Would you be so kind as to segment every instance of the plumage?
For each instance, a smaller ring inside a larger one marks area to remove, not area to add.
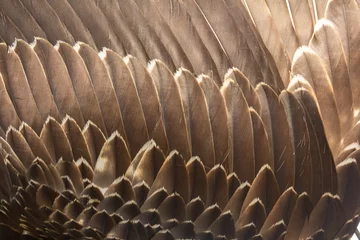
[[[347,239],[353,234],[359,221],[359,137],[357,94],[357,53],[359,8],[356,0],[302,1],[290,0],[278,2],[272,0],[252,1],[225,0],[221,1],[186,0],[178,2],[159,0],[67,1],[18,0],[0,3],[0,77],[0,174],[0,236],[33,239],[193,239]]]

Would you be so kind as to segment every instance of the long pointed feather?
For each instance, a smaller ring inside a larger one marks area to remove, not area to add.
[[[221,82],[222,75],[220,75],[212,58],[208,51],[204,45],[193,24],[189,15],[186,11],[186,6],[180,1],[174,1],[170,2],[166,0],[153,0],[154,3],[158,9],[162,16],[164,20],[170,28],[183,50],[190,62],[194,70],[194,74],[212,74],[214,79],[217,83]],[[188,44],[190,40],[191,44]]]
[[[51,7],[47,1],[43,0],[20,0],[23,5],[26,9],[31,15],[44,32],[47,38],[52,44],[56,44],[57,41],[61,40],[66,42],[72,45],[75,44],[75,40],[66,27],[64,26],[56,12]],[[33,32],[32,34],[35,36],[39,36]]]
[[[334,25],[330,21],[320,20],[316,25],[314,34],[310,41],[309,45],[319,56],[322,59],[333,88],[335,98],[338,109],[342,135],[346,134],[352,124],[353,112],[353,108],[352,87],[350,84],[349,74],[344,52],[342,47],[342,43]]]
[[[192,73],[186,70],[181,69],[176,72],[174,77],[179,89],[184,111],[185,119],[192,149],[192,155],[200,157],[205,166],[206,170],[212,168],[215,164],[215,154],[214,145],[209,116],[208,109],[207,109],[205,97],[198,83]]]
[[[150,139],[153,139],[157,143],[164,154],[169,154],[169,145],[167,137],[165,128],[164,121],[161,116],[161,107],[155,84],[152,78],[144,65],[142,65],[138,59],[129,55],[124,59],[124,60],[132,75],[135,83],[138,94],[142,107],[145,119],[148,133]]]
[[[18,55],[24,69],[28,83],[30,87],[36,103],[38,107],[40,113],[43,120],[47,120],[45,119],[50,115],[60,122],[60,114],[55,103],[43,68],[40,61],[35,52],[27,43],[22,40],[17,40],[14,44],[14,50]]]
[[[1,59],[0,70],[6,87],[14,106],[17,111],[19,117],[33,127],[36,132],[40,134],[42,122],[41,117],[33,96],[20,60],[13,48],[10,48],[8,53],[7,46],[4,44],[0,44]]]
[[[124,139],[127,140],[131,156],[134,157],[137,152],[148,139],[147,128],[144,115],[132,75],[122,58],[114,52],[108,49],[104,49],[100,56],[105,64],[112,81],[120,108],[124,124],[124,130],[126,134],[120,132]]]
[[[253,136],[253,132],[249,108],[243,93],[238,85],[232,80],[227,79],[224,83],[221,89],[221,92],[225,100],[228,116],[228,128],[230,139],[229,168],[229,172],[235,172],[242,181],[247,181],[252,182],[255,176],[255,164]],[[246,165],[246,168],[242,167]]]
[[[272,18],[271,14],[266,4],[265,0],[259,2],[251,1],[246,1],[246,4],[250,10],[251,15],[258,30],[265,44],[269,50],[274,59],[277,66],[279,70],[280,75],[285,86],[287,86],[289,82],[289,75],[288,71],[290,64],[289,56],[286,53],[285,47],[279,34],[276,28],[276,25]]]
[[[191,149],[190,140],[185,119],[183,106],[182,104],[179,90],[173,76],[169,70],[162,62],[155,60],[150,63],[148,70],[156,86],[162,110],[162,117],[164,122],[169,144],[169,149],[172,150],[176,149],[179,153],[183,155],[184,159],[188,160],[192,154],[191,153]]]
[[[61,115],[62,118],[68,115],[74,118],[81,128],[85,125],[85,124],[74,89],[73,88],[66,66],[63,61],[60,55],[51,44],[44,39],[36,38],[34,44],[33,42],[32,47],[40,60],[47,78],[51,91],[54,97],[54,100]],[[57,68],[52,67],[53,65]]]

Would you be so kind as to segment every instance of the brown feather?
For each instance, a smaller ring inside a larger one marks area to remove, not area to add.
[[[118,132],[114,132],[110,138],[104,144],[94,167],[94,183],[103,188],[107,188],[114,180],[123,175],[126,171],[131,162],[131,158],[128,149],[124,140],[119,134]]]
[[[148,132],[149,138],[154,140],[165,154],[169,154],[169,145],[166,133],[164,122],[161,116],[161,107],[155,84],[149,73],[144,65],[142,65],[138,59],[129,55],[123,59],[124,60],[132,75],[137,89],[138,94],[142,107],[145,119]]]
[[[36,38],[34,44],[33,42],[32,47],[40,60],[47,78],[51,91],[54,97],[55,102],[62,118],[68,115],[75,119],[77,123],[82,128],[85,124],[74,89],[73,88],[71,80],[65,64],[63,61],[61,56],[50,43],[45,40],[46,39]],[[55,68],[51,66],[57,66]]]
[[[20,119],[27,122],[37,133],[40,133],[42,123],[41,116],[37,107],[33,96],[25,73],[20,60],[13,47],[8,50],[6,44],[0,44],[0,72],[4,81],[7,90],[15,108]]]
[[[180,92],[173,76],[169,69],[160,61],[155,60],[150,63],[148,70],[156,86],[161,106],[162,113],[162,117],[164,122],[170,150],[176,149],[181,154],[182,154],[185,160],[188,160],[192,154],[191,153],[190,136],[188,136],[188,132],[184,114],[183,103],[182,105],[181,99]]]
[[[121,57],[114,52],[108,49],[104,49],[101,53],[101,57],[105,64],[113,84],[124,123],[124,129],[120,129],[126,133],[124,133],[119,131],[121,135],[128,143],[128,147],[133,158],[137,152],[148,139],[147,128],[143,111],[140,102],[133,78],[130,71]]]
[[[178,87],[184,111],[185,120],[192,149],[191,150],[193,156],[198,156],[202,161],[206,169],[212,168],[215,164],[215,154],[213,137],[210,123],[208,110],[205,97],[198,82],[193,75],[188,70],[180,69],[175,73],[174,77]]]
[[[21,2],[20,0],[16,0],[14,1],[6,2],[2,2],[0,3],[0,7],[17,27],[20,31],[25,37],[28,42],[34,41],[33,40],[35,35],[36,36],[46,38],[46,34],[44,32],[32,16]]]
[[[104,63],[101,59],[96,51],[92,49],[89,45],[81,43],[77,43],[74,48],[81,57],[86,67],[90,77],[91,82],[93,86],[105,125],[106,131],[103,128],[103,132],[107,137],[112,133],[117,130],[121,133],[123,128],[124,130],[123,122],[119,106],[116,97],[115,90],[110,77],[107,71],[106,67]]]
[[[57,41],[61,40],[66,42],[72,45],[75,44],[75,40],[68,30],[63,24],[61,20],[57,14],[54,10],[46,0],[20,0],[23,5],[26,9],[31,15],[39,26],[45,33],[47,38],[51,43],[55,45]],[[31,33],[35,36],[40,36],[33,32]]]
[[[221,89],[221,92],[225,100],[228,116],[228,126],[230,138],[230,142],[231,150],[229,156],[229,172],[235,172],[239,177],[241,181],[247,181],[252,182],[255,176],[255,164],[253,136],[253,132],[250,114],[247,102],[238,84],[233,81],[228,79],[224,83]],[[242,167],[246,165],[246,168]]]
[[[85,120],[90,120],[93,122],[104,132],[105,128],[102,116],[96,95],[92,84],[90,78],[89,74],[85,65],[80,55],[75,51],[73,47],[68,44],[64,42],[59,41],[55,47],[63,59],[70,77],[82,114]]]

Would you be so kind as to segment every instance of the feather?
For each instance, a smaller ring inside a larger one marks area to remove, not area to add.
[[[19,30],[24,36],[28,42],[34,41],[33,40],[35,35],[36,36],[46,38],[46,35],[38,24],[32,16],[21,2],[20,0],[16,0],[14,1],[6,2],[2,2],[0,3],[0,7],[9,18],[15,24]]]
[[[82,182],[81,173],[80,171],[73,160],[71,161],[66,161],[61,158],[60,158],[58,162],[56,164],[56,169],[59,173],[62,178],[66,178],[72,186],[74,188],[73,192],[76,194],[80,194],[83,190],[84,188]],[[66,182],[64,182],[65,188],[66,186]]]
[[[170,230],[175,239],[183,238],[188,239],[195,238],[194,225],[191,221],[184,221],[175,227]]]
[[[136,201],[139,207],[143,207],[142,206],[146,199],[149,191],[150,189],[148,185],[143,181],[133,186],[135,187],[133,187],[136,197]]]
[[[291,217],[291,215],[294,209],[298,196],[298,195],[295,190],[291,187],[284,191],[281,195],[268,215],[260,231],[261,234],[266,235],[266,232],[271,230],[270,229],[275,225],[282,221],[283,221],[283,224],[287,226]],[[268,239],[272,239],[274,238],[270,238]]]
[[[225,80],[228,79],[232,79],[237,82],[237,83],[241,89],[247,102],[249,106],[253,108],[259,113],[261,112],[261,107],[260,102],[254,88],[251,84],[249,80],[243,74],[239,69],[235,68],[230,68],[232,69],[229,69],[224,78]]]
[[[121,8],[121,12],[123,15],[129,26],[134,32],[142,43],[145,50],[150,59],[159,59],[166,64],[171,71],[175,71],[176,68],[172,59],[172,58],[160,38],[155,31],[151,26],[148,20],[144,17],[142,12],[133,0],[122,1]]]
[[[229,198],[231,198],[233,194],[240,185],[240,180],[235,173],[232,173],[227,176],[227,182],[229,194]]]
[[[221,94],[220,90],[212,80],[208,77],[204,75],[200,75],[197,79],[205,97],[209,114],[209,116],[214,143],[215,155],[215,163],[217,164],[221,163],[228,170],[229,161],[228,157],[229,147],[229,135],[227,127],[224,123],[228,123],[228,118],[226,106],[225,101]]]
[[[161,221],[164,222],[171,219],[175,219],[180,222],[184,221],[185,219],[185,203],[181,196],[179,194],[175,193],[170,195],[162,202],[158,208],[159,213],[161,218]]]
[[[135,201],[131,200],[132,201],[127,200],[129,201],[123,205],[116,213],[121,216],[123,216],[124,221],[125,220],[129,220],[133,218],[137,215],[140,214],[140,210]]]
[[[68,2],[71,7],[77,15],[81,20],[84,25],[84,27],[88,29],[97,46],[98,49],[105,47],[112,49],[118,53],[122,56],[125,56],[126,54],[122,45],[122,44],[115,34],[112,28],[109,24],[104,15],[101,11],[96,5],[95,1],[86,1],[88,2],[80,1],[75,1],[69,0]]]
[[[274,174],[270,167],[268,165],[264,165],[260,170],[257,175],[252,184],[241,208],[240,215],[241,216],[248,206],[254,201],[256,202],[255,199],[259,199],[256,205],[261,204],[264,208],[265,212],[265,216],[270,213],[271,210],[275,204],[278,199],[280,195],[279,187]],[[256,224],[256,225],[259,231],[262,227]],[[252,222],[248,222],[240,226],[242,226]],[[237,229],[239,229],[238,225],[236,222]],[[240,217],[239,218],[238,222],[240,221]]]
[[[149,191],[148,197],[157,190],[163,187],[170,193],[177,192],[184,199],[185,203],[189,202],[189,197],[190,197],[188,172],[186,168],[185,163],[183,159],[179,153],[175,151],[172,151],[165,160],[156,177]]]
[[[125,142],[123,138],[116,132],[115,132],[104,144],[94,167],[94,183],[98,185],[99,187],[104,188],[108,187],[114,180],[123,175],[130,164],[131,160],[130,154]]]
[[[248,1],[244,0],[248,8],[252,18],[266,46],[273,57],[284,85],[287,86],[289,82],[289,74],[288,70],[290,65],[289,55],[286,52],[284,44],[278,31],[276,25],[265,1],[265,0],[260,1],[262,2]]]
[[[207,188],[207,195],[206,199],[205,206],[209,206],[215,204],[219,206],[222,210],[225,206],[228,200],[228,194],[229,196],[228,190],[226,172],[224,168],[220,165],[216,165],[208,172],[206,176]]]
[[[128,25],[125,18],[121,12],[121,6],[118,1],[105,2],[103,1],[95,1],[98,7],[104,15],[115,34],[123,46],[126,53],[137,57],[144,65],[150,60],[142,43],[133,30]]]
[[[309,2],[311,1],[312,3],[312,0],[305,1],[301,0],[288,0],[289,8],[290,8],[291,16],[294,26],[295,31],[299,41],[299,45],[306,45],[308,44],[313,33],[314,29],[315,22],[313,18],[314,13],[312,10],[313,8],[309,6]]]
[[[318,20],[322,19],[323,18],[325,14],[325,10],[329,1],[327,0],[316,0],[318,1],[313,1],[314,5],[316,5],[317,16]]]
[[[310,41],[309,45],[317,54],[321,58],[332,85],[334,93],[335,100],[338,107],[338,111],[342,135],[346,134],[352,124],[353,112],[353,102],[348,69],[341,41],[334,24],[326,20],[320,20],[316,25],[314,34]],[[340,49],[337,51],[331,50],[333,49]]]
[[[66,135],[69,142],[72,147],[72,152],[74,157],[74,161],[80,158],[85,158],[91,165],[91,159],[88,146],[84,137],[81,130],[77,124],[72,118],[67,116],[63,120],[61,125]]]
[[[65,161],[71,162],[74,158],[72,152],[70,143],[67,138],[66,134],[59,123],[53,118],[49,117],[46,121],[42,129],[40,134],[40,138],[46,147],[52,158],[54,163],[57,163],[61,157]]]
[[[215,152],[213,142],[214,144],[211,128],[207,106],[205,97],[198,82],[197,82],[195,78],[188,70],[180,69],[175,73],[174,77],[178,87],[184,111],[185,120],[192,149],[191,150],[193,156],[198,156],[202,161],[206,169],[209,169],[215,165]]]
[[[76,41],[81,41],[86,43],[92,47],[93,49],[97,50],[97,48],[94,40],[89,31],[90,30],[86,28],[81,20],[77,14],[71,6],[68,1],[47,1],[47,2],[56,13],[60,20],[62,25],[66,28],[73,37],[75,42]],[[53,34],[50,31],[49,35]],[[58,39],[55,41],[57,41],[62,39]]]
[[[44,71],[40,61],[35,52],[31,47],[31,46],[22,40],[15,40],[13,47],[18,56],[21,61],[26,77],[36,104],[39,110],[39,113],[44,121],[50,115],[60,122],[60,114],[55,103]]]
[[[215,82],[220,83],[222,75],[217,71],[219,71],[216,66],[210,54],[205,46],[202,41],[197,31],[192,22],[191,16],[187,13],[185,4],[181,2],[175,1],[170,2],[162,0],[154,0],[153,3],[157,8],[163,19],[167,24],[171,30],[174,36],[183,50],[191,65],[187,67],[185,64],[186,62],[181,65],[181,67],[186,68],[191,71],[193,69],[194,74],[212,74],[213,78]],[[190,40],[191,44],[188,44]]]
[[[31,15],[39,26],[45,33],[47,38],[52,44],[56,44],[58,40],[64,41],[72,45],[75,44],[75,40],[68,30],[63,24],[61,20],[55,11],[51,7],[47,1],[41,0],[20,0],[23,5],[26,9]],[[35,34],[34,34],[34,36],[40,36]],[[29,40],[32,41],[32,39]]]
[[[104,210],[110,214],[111,214],[117,211],[124,203],[123,199],[119,195],[115,193],[108,196],[103,199],[96,208],[97,208],[98,211],[102,211]]]
[[[0,35],[2,39],[2,42],[4,42],[9,45],[10,45],[17,39],[25,39],[25,38],[18,28],[16,26],[7,15],[5,11],[1,8],[0,9],[0,14],[1,18],[0,25],[1,26],[0,31]]]
[[[132,75],[135,83],[144,114],[145,119],[148,132],[149,138],[154,140],[165,154],[169,154],[169,149],[164,122],[161,116],[161,109],[159,97],[156,89],[155,84],[149,73],[144,65],[142,65],[138,59],[129,55],[123,59],[124,60]]]
[[[202,200],[198,197],[193,199],[186,205],[186,220],[191,220],[189,221],[195,222],[195,221],[205,209],[205,206]]]
[[[284,235],[286,232],[286,226],[283,220],[281,220],[273,225],[268,229],[262,233],[262,239],[281,239],[281,236],[285,236]]]
[[[87,144],[89,151],[91,163],[91,166],[95,166],[96,160],[97,159],[106,140],[105,137],[101,131],[95,124],[90,121],[88,121],[88,122],[85,126],[82,132]]]
[[[52,204],[55,199],[59,194],[59,193],[55,191],[51,188],[45,185],[41,185],[37,191],[36,192],[36,200],[37,204],[41,206],[43,205],[51,207]]]
[[[0,190],[0,195],[2,199],[10,199],[11,195],[11,183],[12,183],[9,172],[6,167],[3,157],[0,157],[0,171],[1,175]]]
[[[198,217],[195,221],[194,223],[195,227],[195,231],[196,233],[201,232],[209,228],[211,224],[212,223],[220,216],[221,212],[221,210],[217,204],[215,204],[206,208]]]
[[[359,84],[359,70],[357,62],[360,60],[360,56],[357,51],[360,46],[359,36],[360,38],[360,27],[356,24],[352,23],[360,21],[360,10],[358,5],[355,0],[349,0],[345,1],[339,0],[333,0],[329,1],[325,14],[325,18],[333,22],[340,37],[344,51],[346,61],[348,68],[352,93],[354,104],[354,115],[358,116],[357,115],[360,102],[358,97],[360,89]]]
[[[194,1],[202,13],[204,17],[209,24],[211,28],[216,35],[220,44],[224,49],[229,58],[234,66],[240,69],[245,75],[255,79],[262,79],[262,75],[259,64],[255,60],[253,54],[249,48],[247,43],[242,33],[238,30],[232,17],[223,1],[211,1],[197,0]],[[211,11],[216,7],[217,11]]]
[[[255,161],[254,157],[253,132],[250,114],[247,102],[239,86],[232,80],[228,80],[222,85],[221,92],[225,100],[228,116],[228,126],[229,130],[231,151],[229,155],[229,172],[235,172],[242,181],[247,181],[251,182],[255,176]],[[246,168],[242,167],[246,164]]]
[[[247,224],[238,229],[236,229],[236,235],[237,239],[251,239],[256,233],[256,227],[254,223],[249,223],[251,224]]]
[[[232,217],[232,215],[229,211],[223,213],[213,222],[209,228],[214,235],[219,236],[224,236],[226,240],[227,239],[233,239],[235,236],[235,230],[234,221]]]
[[[267,132],[266,131],[265,126],[260,116],[254,109],[250,108],[250,112],[252,124],[254,141],[255,164],[255,171],[256,173],[260,171],[261,167],[264,165],[269,165],[274,171],[274,162],[269,143],[268,136]]]
[[[146,142],[138,152],[134,158],[132,160],[130,165],[127,170],[125,174],[125,177],[132,181],[134,176],[134,172],[135,172],[138,166],[144,155],[145,151],[146,151],[153,148],[154,147],[156,147],[156,143],[152,140]],[[163,157],[162,160],[166,157],[162,156]],[[145,159],[147,159],[146,157]]]
[[[338,181],[338,190],[337,195],[338,193],[340,199],[344,205],[345,215],[345,219],[349,219],[354,216],[359,206],[360,199],[359,193],[357,190],[357,184],[360,180],[360,175],[357,163],[355,159],[348,158],[336,166],[337,175]]]
[[[334,153],[338,152],[337,151],[337,144],[340,140],[341,134],[338,110],[338,107],[335,101],[333,89],[331,85],[330,80],[327,74],[324,66],[321,62],[320,58],[314,51],[307,47],[301,47],[295,54],[291,69],[291,75],[302,75],[310,84],[314,90],[318,103],[326,131],[328,141],[331,148]]]
[[[310,236],[314,234],[320,229],[324,231],[326,239],[333,239],[336,233],[340,230],[340,226],[342,226],[345,222],[345,215],[344,211],[343,206],[338,196],[334,196],[328,193],[325,193],[314,207],[310,215],[308,223],[303,228],[301,233],[300,238],[305,238]]]
[[[136,0],[132,0],[137,6],[146,20],[157,35],[162,43],[163,43],[169,54],[176,68],[184,67],[194,72],[193,67],[190,62],[188,57],[185,53],[182,47],[169,26],[169,21],[165,21],[162,17],[164,10],[156,7],[156,6],[161,6],[161,4],[158,4],[154,1],[145,1],[147,2]]]
[[[148,141],[147,128],[143,111],[140,102],[133,78],[123,59],[116,53],[108,49],[104,49],[101,54],[101,57],[105,64],[113,84],[124,123],[124,130],[126,134],[120,132],[121,136],[126,140],[132,157],[134,157],[143,144]]]
[[[83,179],[87,179],[91,181],[93,181],[94,173],[93,169],[89,162],[83,158],[81,156],[76,162],[76,164],[80,171]]]
[[[104,132],[105,128],[102,116],[98,102],[91,82],[90,77],[85,65],[80,56],[69,44],[59,41],[55,47],[63,59],[70,77],[83,117],[87,120],[91,120],[93,122]]]
[[[293,24],[292,16],[290,14],[287,1],[283,1],[265,0],[267,6],[270,12],[272,18],[276,26],[276,30],[277,30],[281,38],[287,52],[288,58],[292,59],[294,54],[296,50],[299,46],[299,40],[296,34]]]
[[[224,206],[223,212],[230,211],[235,222],[238,220],[242,206],[250,188],[250,184],[246,182],[239,186],[233,195],[229,200],[225,207]]]
[[[238,220],[235,224],[236,228],[236,231],[238,231],[245,226],[252,223],[256,226],[256,232],[259,232],[267,216],[264,204],[262,202],[259,198],[255,198],[254,200],[249,203],[241,214]]]
[[[283,102],[279,101],[279,97],[277,95],[268,85],[262,83],[255,87],[262,107],[262,111],[260,115],[262,117],[268,136],[270,146],[274,159],[274,172],[279,185],[280,191],[283,191],[294,184],[295,173],[294,168],[295,163],[293,146],[291,141],[290,130]],[[283,126],[280,128],[277,126]]]
[[[218,70],[220,78],[226,73],[227,69],[231,67],[232,63],[220,42],[218,38],[211,27],[210,23],[208,22],[203,13],[196,3],[195,1],[189,0],[185,0],[183,3],[194,27],[199,35],[204,45],[207,49],[213,60]],[[212,74],[208,75],[212,77]],[[220,85],[220,83],[217,84]]]
[[[337,189],[337,182],[335,166],[333,158],[327,142],[325,139],[325,134],[324,129],[314,96],[307,91],[303,90],[299,90],[295,95],[296,97],[303,106],[306,113],[308,117],[308,126],[311,126],[309,133],[312,132],[316,137],[318,143],[310,146],[317,147],[320,154],[318,159],[316,154],[312,155],[312,162],[313,176],[319,176],[320,180],[313,179],[313,184],[317,184],[322,182],[322,190],[320,190],[320,183],[317,187],[313,187],[312,193],[318,195],[311,198],[314,202],[317,202],[319,198],[319,192],[323,193],[328,192],[332,193],[336,193]],[[309,139],[312,139],[311,135]],[[321,175],[319,174],[321,171]]]
[[[159,148],[159,147],[152,144],[144,153],[140,160],[138,166],[137,164],[136,169],[133,174],[132,180],[132,184],[135,185],[141,182],[144,182],[150,186],[152,185],[163,164],[165,160],[165,158],[162,152]],[[134,161],[133,159],[132,163],[133,165]]]
[[[109,214],[104,211],[100,211],[102,212],[98,212],[92,216],[88,224],[88,226],[89,226],[101,232],[106,234],[107,233],[115,226],[115,222],[114,221],[109,215]]]
[[[7,49],[7,46],[4,44],[0,44],[0,58],[1,62],[0,67],[0,71],[7,90],[15,108],[20,119],[25,121],[39,134],[42,123],[41,117],[35,102],[30,88],[23,68],[20,60],[13,48]]]
[[[144,203],[141,208],[141,211],[144,212],[148,211],[152,209],[157,209],[160,205],[168,196],[168,194],[165,188],[161,188],[157,190],[150,195],[149,193],[146,200]]]
[[[310,214],[313,210],[313,206],[311,201],[307,193],[303,193],[298,196],[298,197],[292,213],[287,226],[287,233],[285,237],[285,239],[299,239],[301,232],[301,231],[305,225],[307,225],[309,220]]]
[[[156,60],[149,63],[148,70],[155,84],[158,94],[161,106],[162,113],[162,117],[164,122],[170,150],[175,149],[181,154],[183,155],[184,159],[189,159],[191,155],[190,139],[188,135],[187,127],[185,119],[183,106],[181,100],[180,92],[177,86],[173,76],[170,71],[162,62]]]
[[[82,127],[85,125],[84,121],[75,92],[73,88],[71,80],[65,64],[62,59],[60,55],[51,44],[44,39],[36,38],[32,46],[38,57],[43,67],[45,73],[52,93],[54,97],[54,100],[60,113],[61,117],[65,117],[65,115],[68,115],[75,119],[79,126]],[[52,67],[53,65],[57,68]]]
[[[312,166],[311,157],[311,149],[309,135],[309,130],[307,125],[305,112],[303,108],[300,103],[292,93],[287,91],[283,91],[279,97],[280,100],[283,104],[286,114],[288,122],[290,135],[290,139],[293,146],[295,156],[294,159],[294,190],[300,193],[305,192],[311,195],[312,191],[312,177],[311,170]]]
[[[22,134],[18,131],[12,127],[10,127],[6,133],[6,140],[19,158],[20,158],[25,167],[26,168],[30,167],[31,164],[35,157],[34,155]]]
[[[81,57],[89,74],[91,82],[93,86],[103,119],[105,125],[106,131],[103,128],[103,132],[107,137],[113,132],[117,130],[120,132],[122,132],[124,128],[120,108],[116,99],[115,90],[110,77],[107,71],[104,63],[101,59],[96,51],[86,44],[78,42],[74,47],[76,51]]]
[[[20,120],[16,111],[16,110],[6,89],[6,86],[3,79],[2,74],[0,74],[0,90],[3,94],[0,94],[0,100],[2,104],[0,106],[0,125],[2,129],[6,129],[10,126],[17,128],[20,126]]]
[[[20,159],[17,156],[9,144],[2,138],[0,138],[0,155],[4,160],[5,156],[7,159],[11,164],[19,173],[23,175],[24,174],[26,170]]]
[[[356,215],[355,217],[347,221],[340,230],[337,234],[336,238],[337,237],[340,237],[342,239],[348,239],[353,232],[355,232],[359,221],[359,215]]]
[[[133,200],[135,200],[135,194],[132,187],[131,186],[131,182],[126,178],[122,176],[118,177],[115,181],[114,180],[106,191],[104,195],[106,197],[112,194],[116,193],[122,197],[125,203],[118,211],[127,210],[125,209],[130,207],[129,206],[134,204]],[[123,208],[122,210],[120,209]]]
[[[199,197],[202,201],[207,202],[207,195],[208,187],[206,171],[204,166],[201,160],[197,157],[193,157],[187,162],[186,166],[189,176],[190,199],[193,199]]]
[[[244,5],[241,1],[231,0],[224,1],[229,12],[231,14],[236,26],[243,35],[249,47],[252,52],[255,59],[261,70],[263,77],[262,79],[254,79],[255,76],[247,76],[253,85],[254,87],[259,82],[263,81],[276,88],[277,84],[281,90],[283,85],[278,72],[271,56],[263,42],[260,35],[252,21],[249,13]]]

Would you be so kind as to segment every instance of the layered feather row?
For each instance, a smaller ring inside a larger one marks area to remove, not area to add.
[[[2,166],[3,173],[2,190],[3,207],[1,222],[11,227],[11,231],[3,225],[3,231],[40,237],[59,238],[64,231],[69,238],[89,236],[123,238],[125,233],[136,227],[149,228],[145,239],[163,234],[177,238],[188,238],[211,235],[242,239],[250,237],[273,239],[273,235],[290,239],[321,234],[329,238],[342,237],[350,233],[358,220],[357,210],[359,197],[356,185],[360,177],[356,161],[346,160],[336,168],[326,138],[315,96],[303,87],[291,92],[283,90],[279,95],[265,83],[261,83],[254,89],[244,75],[235,68],[228,71],[223,85],[219,89],[212,79],[204,75],[197,77],[183,68],[174,74],[160,61],[152,61],[146,68],[133,56],[122,57],[107,48],[98,54],[86,44],[80,43],[73,47],[61,41],[55,47],[43,39],[38,38],[30,45],[19,39],[9,50],[3,43],[1,59],[2,86],[1,129],[8,129],[2,140]],[[320,213],[326,211],[338,216],[330,219]],[[89,210],[93,215],[81,220]],[[106,220],[106,230],[100,223]],[[353,179],[349,181],[349,171]],[[64,224],[64,228],[55,227]]]
[[[77,1],[14,0],[1,2],[0,43],[0,136],[0,171],[3,178],[0,184],[0,235],[10,238],[77,239],[163,239],[182,238],[217,239],[349,239],[358,224],[360,165],[359,125],[358,48],[360,41],[360,10],[356,0],[309,1],[235,0],[214,1],[203,0],[167,1],[163,0]]]

